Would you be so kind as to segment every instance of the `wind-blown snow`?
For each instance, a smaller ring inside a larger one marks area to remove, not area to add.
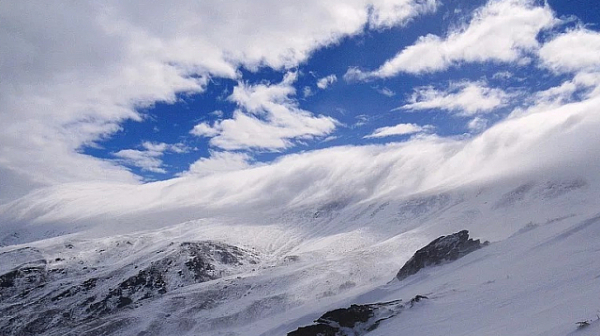
[[[345,307],[353,303],[379,302],[400,299],[408,300],[418,294],[430,297],[424,303],[385,322],[369,335],[388,335],[399,330],[412,335],[506,334],[517,335],[566,335],[576,329],[575,321],[595,318],[597,307],[599,264],[595,262],[600,246],[594,237],[598,235],[600,200],[598,181],[587,176],[568,179],[543,174],[470,185],[393,199],[356,202],[337,202],[260,214],[255,212],[196,220],[165,228],[110,238],[92,238],[65,236],[29,244],[49,261],[59,257],[66,259],[60,267],[68,267],[81,277],[82,267],[101,269],[110,272],[129,263],[128,258],[117,262],[126,253],[133,253],[133,259],[153,254],[170,242],[206,240],[221,241],[255,251],[261,260],[255,267],[228,271],[233,275],[171,291],[134,309],[124,309],[104,322],[116,328],[118,320],[128,322],[118,330],[130,335],[145,331],[152,335],[180,334],[185,335],[281,335],[307,324],[328,310]],[[452,233],[467,228],[473,237],[490,240],[493,244],[452,263],[427,269],[400,282],[393,280],[398,269],[418,249],[440,235]],[[134,248],[129,252],[113,249],[114,241],[132,240]],[[202,306],[207,298],[219,302],[212,309]],[[22,246],[6,246],[0,252],[10,251]],[[83,326],[76,330],[83,332],[88,330]],[[598,330],[593,323],[589,330]],[[73,249],[63,248],[70,243]]]

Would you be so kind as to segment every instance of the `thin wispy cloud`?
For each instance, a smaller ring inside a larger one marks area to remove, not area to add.
[[[478,133],[486,129],[488,124],[488,122],[485,118],[478,116],[475,117],[468,122],[467,127],[470,131],[474,133]]]
[[[242,170],[252,167],[252,157],[246,153],[211,151],[210,153],[210,157],[200,159],[190,165],[189,170],[182,176],[204,176],[219,173]]]
[[[327,88],[331,85],[337,81],[337,76],[334,74],[327,76],[319,79],[317,82],[317,86],[318,88],[323,90]]]
[[[171,144],[161,143],[143,142],[141,146],[143,149],[124,149],[114,153],[112,155],[117,158],[119,162],[125,165],[132,166],[139,168],[143,171],[147,171],[155,173],[165,174],[167,172],[163,165],[162,157],[166,153],[173,153],[180,154],[189,152],[191,149],[183,144]]]
[[[376,87],[375,90],[383,95],[388,97],[392,97],[396,95],[396,93],[390,89],[386,87],[380,88]]]
[[[365,138],[380,138],[399,135],[407,135],[424,132],[431,132],[436,128],[431,125],[420,126],[420,125],[409,123],[396,124],[398,125],[392,126],[382,127],[377,129],[371,134],[364,137]]]
[[[500,89],[487,87],[485,83],[481,82],[460,82],[456,83],[451,83],[447,90],[440,90],[430,86],[417,88],[409,99],[408,103],[395,110],[413,110],[411,111],[436,109],[448,111],[460,116],[470,116],[482,113],[488,113],[499,107],[506,105],[510,95]]]

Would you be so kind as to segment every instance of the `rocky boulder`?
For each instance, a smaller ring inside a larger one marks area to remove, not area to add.
[[[405,264],[396,275],[397,280],[402,280],[424,268],[430,266],[438,265],[447,262],[456,260],[488,244],[488,242],[481,243],[479,239],[475,240],[469,238],[469,234],[467,230],[462,231],[449,235],[440,237],[434,240],[426,246],[418,250]]]
[[[338,309],[327,312],[314,322],[315,324],[299,328],[287,334],[289,336],[358,336],[363,335],[377,328],[382,321],[389,319],[399,314],[405,309],[412,308],[415,303],[428,298],[424,296],[418,295],[405,304],[401,300],[379,303],[360,305],[354,304],[347,308]]]

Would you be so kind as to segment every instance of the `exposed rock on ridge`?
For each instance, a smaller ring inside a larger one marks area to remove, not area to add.
[[[416,273],[423,268],[430,266],[438,265],[442,263],[458,259],[488,244],[488,242],[481,243],[479,239],[475,240],[469,238],[469,234],[467,230],[463,230],[448,236],[442,236],[434,240],[426,246],[418,250],[405,264],[396,275],[397,280],[402,280]]]

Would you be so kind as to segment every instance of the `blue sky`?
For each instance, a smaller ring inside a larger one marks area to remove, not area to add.
[[[2,117],[6,125],[1,137],[0,175],[6,183],[0,200],[9,200],[42,186],[85,181],[140,183],[191,175],[202,176],[277,162],[288,155],[335,147],[406,142],[427,138],[469,141],[500,122],[542,108],[586,100],[594,90],[598,65],[600,5],[597,1],[535,0],[448,1],[428,0],[341,0],[300,4],[286,1],[225,4],[217,2],[191,2],[177,7],[155,4],[107,2],[103,4],[53,5],[37,2],[28,4],[2,3],[0,21],[0,41],[8,47],[2,54]]]
[[[296,94],[289,97],[298,107],[313,114],[331,117],[338,122],[334,131],[311,139],[291,139],[288,148],[251,148],[234,151],[248,154],[254,162],[269,162],[284,154],[335,146],[403,141],[415,135],[414,133],[372,138],[365,138],[378,128],[403,124],[429,125],[434,126],[426,132],[445,137],[469,137],[484,130],[468,128],[469,122],[478,117],[484,120],[487,127],[504,118],[514,108],[523,104],[522,96],[554,86],[565,78],[540,67],[536,60],[524,65],[490,61],[454,65],[444,71],[414,75],[402,74],[389,78],[379,78],[363,82],[344,81],[344,74],[352,67],[375,69],[422,36],[429,34],[444,36],[461,24],[468,24],[473,11],[485,5],[486,1],[448,1],[441,4],[434,13],[429,13],[416,18],[404,26],[363,31],[325,47],[315,49],[307,60],[287,69],[274,69],[264,66],[254,69],[240,68],[238,78],[234,79],[211,76],[203,93],[179,94],[175,103],[158,103],[139,110],[144,117],[143,121],[126,121],[121,126],[121,130],[104,139],[84,148],[84,153],[108,160],[115,160],[115,154],[124,149],[145,150],[143,142],[178,144],[182,145],[182,151],[166,151],[158,158],[162,161],[157,172],[139,162],[121,159],[122,164],[147,180],[168,179],[186,171],[193,162],[203,157],[210,157],[210,151],[225,150],[209,143],[210,138],[194,136],[190,132],[196,124],[203,122],[211,123],[231,117],[237,105],[227,99],[240,80],[250,85],[263,84],[277,85],[288,71],[297,72],[298,78],[293,84]],[[416,87],[432,86],[443,90],[453,82],[476,81],[485,82],[487,86],[516,94],[507,103],[480,115],[459,116],[437,108],[414,111],[398,109],[407,103]],[[598,5],[590,1],[550,1],[549,5],[565,22],[540,33],[537,38],[542,41],[557,32],[567,30],[584,23],[595,30],[600,10],[594,10]],[[318,79],[334,75],[335,80],[322,90],[317,85]]]

